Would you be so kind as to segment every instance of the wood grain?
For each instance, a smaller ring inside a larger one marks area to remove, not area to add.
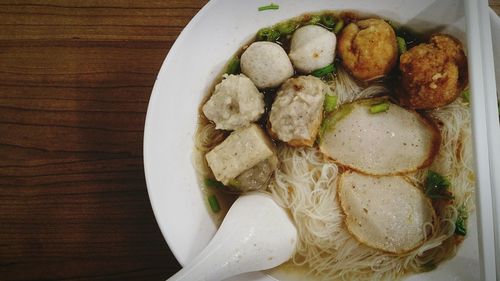
[[[148,99],[159,68],[169,49],[180,32],[206,1],[183,0],[173,1],[120,1],[114,0],[92,1],[67,1],[5,0],[0,2],[0,280],[164,280],[180,268],[165,242],[156,224],[148,199],[143,172],[142,155],[143,128]]]
[[[500,15],[500,0],[489,0],[489,4],[492,9],[498,14],[496,15]]]
[[[193,0],[156,1],[108,0],[73,1],[60,0],[2,0],[0,4],[0,280],[164,280],[180,268],[169,250],[156,224],[148,199],[143,172],[142,155],[143,128],[148,99],[160,65],[181,30],[206,2]],[[494,0],[489,3],[499,13],[500,1]]]

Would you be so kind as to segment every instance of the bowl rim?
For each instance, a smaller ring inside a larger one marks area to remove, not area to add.
[[[152,193],[150,189],[152,188],[151,177],[151,170],[149,166],[151,162],[148,157],[150,147],[148,146],[149,140],[152,136],[150,133],[152,124],[152,116],[149,112],[158,97],[158,93],[160,85],[157,82],[161,73],[164,73],[169,64],[169,57],[177,56],[175,55],[181,51],[180,47],[187,39],[186,34],[190,32],[193,28],[212,8],[218,0],[211,0],[206,3],[196,14],[183,29],[179,34],[166,56],[156,77],[154,85],[152,89],[147,109],[144,128],[143,147],[143,162],[146,184],[148,192],[148,197],[157,223],[162,235],[167,243],[169,248],[176,259],[184,267],[183,259],[179,255],[179,251],[173,250],[175,244],[167,233],[167,228],[160,223],[160,212],[158,207],[152,197]]]
[[[155,218],[162,234],[173,254],[182,266],[184,263],[184,259],[180,256],[179,252],[175,250],[176,246],[175,243],[167,232],[169,230],[160,221],[161,214],[159,207],[153,198],[151,176],[151,172],[150,165],[153,165],[149,158],[151,147],[148,146],[151,138],[153,137],[151,133],[152,127],[152,115],[150,111],[158,98],[160,85],[156,80],[148,104],[148,108],[145,120],[145,124],[143,146],[143,157],[145,178],[149,197]],[[226,0],[211,0],[199,11],[182,31],[171,48],[163,62],[157,76],[157,80],[160,78],[160,74],[164,72],[169,65],[172,57],[176,56],[182,51],[180,48],[183,43],[187,40],[186,34],[190,33],[195,25],[197,25],[200,21],[203,18],[212,11],[217,4]],[[281,4],[282,0],[273,1]],[[266,2],[262,4],[270,4]]]

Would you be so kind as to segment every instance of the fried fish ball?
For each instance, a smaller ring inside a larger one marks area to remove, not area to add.
[[[379,19],[366,19],[347,25],[340,34],[338,46],[338,51],[344,66],[354,77],[362,81],[366,81],[381,77],[389,73],[397,61],[398,52],[395,33],[392,27],[386,21]]]
[[[436,34],[431,36],[429,43],[420,44],[414,47],[400,57],[400,62],[399,67],[402,74],[402,82],[401,87],[398,91],[400,102],[403,106],[416,109],[428,109],[440,107],[448,104],[455,100],[467,83],[467,66],[466,57],[460,42],[456,39],[448,35],[440,34]]]

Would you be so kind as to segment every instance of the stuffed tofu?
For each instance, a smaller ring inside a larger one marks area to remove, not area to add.
[[[300,76],[288,80],[282,85],[272,106],[269,119],[269,126],[270,134],[276,138],[292,146],[312,146],[315,141],[323,115],[323,104],[326,94],[330,89],[321,79],[311,76]]]
[[[236,178],[243,174],[243,177],[239,180],[244,182],[245,171],[253,175],[258,174],[264,169],[263,173],[271,174],[276,164],[275,157],[275,149],[272,143],[267,137],[262,129],[258,125],[252,124],[244,128],[235,131],[230,135],[220,144],[206,154],[206,160],[216,179],[225,185],[237,188],[241,185]],[[259,184],[251,187],[251,184],[243,184],[243,189],[248,190],[259,189],[265,180],[260,179],[255,182]],[[260,177],[266,179],[266,175]]]

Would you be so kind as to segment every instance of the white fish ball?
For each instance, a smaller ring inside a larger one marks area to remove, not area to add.
[[[332,63],[333,63],[335,57],[336,39],[335,34],[322,27],[314,25],[307,25],[296,30],[293,35],[291,41],[291,47],[289,56],[294,66],[301,72],[306,74],[318,69],[322,68]]]
[[[280,85],[294,74],[293,67],[284,49],[278,44],[270,42],[254,42],[244,52],[241,57],[241,71],[250,78],[259,89],[275,87]]]

